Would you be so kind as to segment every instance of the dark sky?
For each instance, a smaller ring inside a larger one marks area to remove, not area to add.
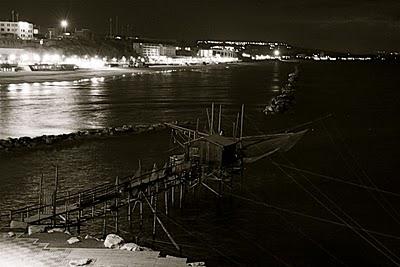
[[[8,1],[0,0],[0,18],[9,18],[11,9],[18,11],[21,18],[43,26],[58,25],[60,19],[67,15],[72,27],[83,28],[89,28],[100,33],[106,32],[108,27],[108,18],[118,15],[121,24],[130,24],[138,36],[171,39],[227,39],[248,40],[285,41],[293,45],[311,48],[317,48],[340,51],[363,52],[382,50],[400,51],[400,0],[277,0],[273,1],[263,0],[248,0],[244,1],[236,0],[106,0],[22,0]]]

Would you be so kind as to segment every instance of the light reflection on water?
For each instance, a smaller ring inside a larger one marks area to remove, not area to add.
[[[243,102],[247,102],[250,108],[261,110],[263,106],[279,87],[280,75],[286,75],[290,67],[284,68],[283,73],[279,73],[279,68],[277,64],[272,64],[272,72],[266,72],[262,75],[252,75],[253,82],[257,84],[257,88],[246,88],[247,92],[257,93],[260,97],[255,99],[248,96],[244,97],[241,91],[244,86],[235,83],[236,75],[240,72],[237,67],[208,70],[201,70],[178,72],[167,70],[162,70],[155,74],[136,75],[124,75],[108,78],[100,77],[86,78],[74,81],[57,81],[51,82],[11,84],[1,87],[0,96],[1,113],[0,120],[0,138],[27,136],[36,136],[46,134],[58,134],[91,128],[97,128],[127,124],[149,123],[162,121],[187,120],[192,119],[192,114],[202,112],[205,106],[214,101],[227,106],[226,113],[232,112],[233,105],[239,105]],[[272,85],[272,91],[266,89]],[[266,88],[260,92],[259,87]]]

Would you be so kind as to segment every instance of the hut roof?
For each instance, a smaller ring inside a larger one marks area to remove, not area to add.
[[[219,135],[211,135],[209,136],[203,137],[203,139],[209,142],[221,147],[225,147],[233,145],[237,143],[238,143],[238,141],[231,137],[227,137]]]

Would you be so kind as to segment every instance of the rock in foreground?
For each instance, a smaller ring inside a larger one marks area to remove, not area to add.
[[[113,234],[108,234],[104,242],[104,246],[108,248],[115,248],[120,246],[124,241],[120,236]]]

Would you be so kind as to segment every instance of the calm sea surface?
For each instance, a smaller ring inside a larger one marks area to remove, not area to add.
[[[350,230],[342,226],[320,221],[316,217],[340,222],[328,209],[348,221],[350,216],[364,228],[392,235],[391,237],[373,236],[391,252],[384,250],[386,255],[400,255],[400,198],[393,195],[381,194],[312,175],[278,168],[272,161],[308,170],[354,183],[400,193],[400,185],[397,168],[400,158],[399,141],[400,65],[348,63],[324,63],[306,62],[299,65],[300,73],[296,88],[296,103],[291,111],[283,115],[264,115],[261,111],[285,82],[295,66],[291,63],[269,62],[261,64],[231,66],[227,68],[201,69],[110,78],[73,83],[69,82],[30,84],[0,85],[0,138],[66,133],[82,129],[179,120],[195,121],[198,116],[201,120],[201,128],[205,123],[205,109],[212,101],[223,106],[223,129],[229,134],[236,113],[244,102],[246,111],[245,134],[259,134],[263,132],[278,132],[332,113],[331,117],[308,126],[310,130],[294,149],[283,155],[277,155],[246,167],[243,191],[234,193],[245,195],[247,199],[226,198],[218,210],[213,195],[203,191],[199,200],[187,195],[187,209],[173,211],[173,221],[165,221],[172,234],[182,246],[184,256],[194,259],[207,261],[210,265],[279,266],[369,266],[391,266],[391,261]],[[43,172],[47,188],[51,188],[55,164],[60,166],[60,186],[62,191],[81,189],[131,174],[137,168],[139,159],[150,168],[155,161],[160,165],[166,159],[172,144],[166,131],[145,135],[109,138],[36,151],[5,153],[0,154],[0,210],[24,204],[27,200],[36,202],[39,177]],[[174,253],[173,247],[165,243],[166,239],[161,233],[157,241],[149,244],[168,253]],[[148,228],[141,238],[145,241],[152,233]],[[267,203],[286,210],[269,208],[259,203]],[[133,236],[138,232],[125,230],[126,237]]]

